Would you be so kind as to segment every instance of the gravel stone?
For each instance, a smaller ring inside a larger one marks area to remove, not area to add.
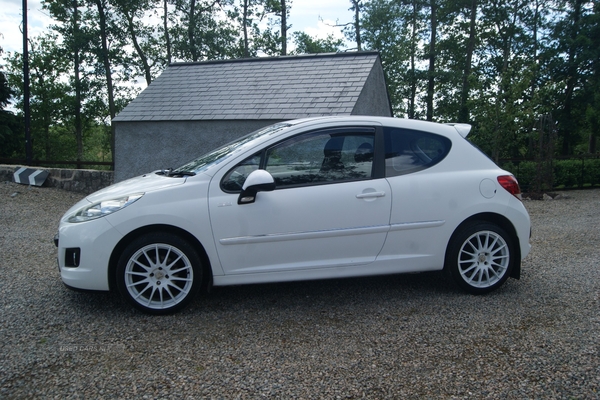
[[[0,321],[0,398],[86,399],[91,398],[162,399],[228,398],[241,399],[267,398],[338,399],[370,398],[515,399],[600,399],[600,279],[600,189],[566,192],[552,201],[524,201],[532,218],[532,253],[524,260],[521,280],[511,279],[497,291],[483,297],[464,294],[441,273],[216,288],[195,300],[190,307],[177,315],[158,317],[147,316],[129,307],[116,293],[80,293],[65,288],[60,281],[53,238],[61,215],[83,195],[52,188],[28,187],[7,182],[0,184]]]

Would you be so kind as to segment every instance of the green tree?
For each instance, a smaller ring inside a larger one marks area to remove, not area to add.
[[[425,9],[421,0],[412,0],[393,2],[385,0],[375,0],[363,4],[361,23],[362,27],[362,40],[365,48],[380,51],[389,92],[394,113],[399,116],[405,116],[409,118],[419,118],[423,116],[423,108],[419,104],[419,94],[423,93],[425,72],[419,62],[425,52],[419,43],[423,43],[425,31],[424,17]]]
[[[426,105],[426,119],[429,121],[433,121],[434,109],[434,97],[436,74],[436,64],[437,48],[436,44],[437,40],[438,19],[437,12],[439,7],[438,0],[429,0],[429,30],[430,34],[428,47],[428,51],[426,55],[428,60],[427,82]]]
[[[257,36],[257,49],[265,54],[270,56],[287,55],[288,51],[287,48],[288,36],[287,32],[291,27],[287,22],[290,15],[291,4],[291,0],[264,0],[262,19],[266,18],[268,22],[267,27]]]
[[[471,0],[469,9],[468,10],[468,30],[469,34],[466,46],[465,59],[462,76],[462,84],[460,90],[460,102],[457,120],[459,122],[465,123],[470,121],[470,111],[468,102],[470,95],[471,84],[473,77],[472,78],[473,57],[477,41],[476,22],[478,7],[478,0]]]
[[[328,35],[327,39],[322,39],[314,38],[303,32],[293,32],[294,40],[296,48],[294,54],[307,54],[328,53],[337,52],[343,44],[343,39],[334,39],[333,35]]]
[[[475,71],[478,78],[478,87],[473,99],[474,117],[477,129],[474,139],[495,160],[504,157],[514,157],[523,155],[529,133],[533,129],[534,119],[532,112],[535,107],[529,102],[523,101],[527,98],[536,69],[536,60],[531,57],[534,42],[531,37],[530,3],[524,0],[495,1],[482,2],[480,36],[481,44],[476,54],[480,60]]]
[[[589,139],[598,136],[597,95],[599,89],[598,82],[598,57],[599,7],[597,1],[575,0],[564,0],[559,3],[559,11],[562,18],[555,19],[551,27],[551,39],[556,43],[554,47],[546,51],[546,57],[550,59],[548,72],[552,75],[554,85],[559,88],[554,99],[559,139],[561,143],[561,154],[567,155],[588,150],[594,148],[595,141]]]
[[[273,28],[277,26],[281,29],[283,25],[281,22],[276,25],[273,21],[273,16],[282,20],[282,7],[287,7],[286,3],[279,0],[238,0],[239,4],[235,4],[228,11],[228,18],[233,21],[237,21],[240,32],[239,46],[240,50],[240,55],[245,58],[251,57],[255,57],[261,52],[271,55],[280,54],[287,51],[287,38],[285,50],[283,44],[283,40],[279,32]],[[264,22],[268,22],[267,27],[262,31],[259,25],[264,25]],[[289,11],[286,9],[286,17]]]
[[[73,97],[69,94],[70,90],[64,79],[68,72],[69,65],[63,54],[63,49],[57,46],[58,38],[56,34],[49,33],[29,40],[30,93],[30,121],[34,158],[44,160],[50,160],[59,158],[63,155],[57,151],[63,147],[58,143],[62,140],[54,135],[53,128],[67,120],[71,119]],[[23,61],[21,53],[13,53],[8,57],[9,67],[9,80],[15,95],[18,100],[15,105],[22,113],[23,107]],[[75,145],[74,139],[70,144]]]
[[[247,58],[250,57],[250,35],[249,30],[256,29],[256,24],[253,23],[253,19],[255,2],[253,2],[250,0],[240,0],[241,15],[239,17],[243,35],[242,38],[242,47],[243,57]]]
[[[584,17],[585,27],[585,31],[584,36],[587,38],[585,50],[585,58],[589,60],[589,66],[587,72],[588,79],[584,80],[584,99],[588,99],[585,112],[586,120],[589,131],[588,148],[588,152],[593,154],[597,152],[597,142],[600,135],[600,2],[596,1],[593,5],[593,12],[588,14]]]
[[[113,25],[111,22],[112,13],[107,0],[93,0],[91,7],[95,6],[97,14],[93,18],[98,21],[98,25],[93,25],[91,36],[97,40],[92,40],[92,51],[95,53],[97,62],[101,67],[104,73],[106,91],[108,102],[108,113],[111,120],[116,116],[115,95],[115,90],[113,80],[113,63],[117,55],[114,51],[111,53],[109,49],[109,41],[113,39],[119,31],[112,29]],[[110,140],[110,144],[111,154],[114,154],[115,144],[115,138],[114,127],[111,123]],[[99,37],[99,43],[96,42]]]
[[[230,58],[239,55],[239,48],[237,44],[237,33],[228,21],[218,18],[218,12],[222,11],[225,6],[229,5],[229,1],[223,0],[204,1],[200,0],[175,0],[176,15],[171,19],[174,23],[170,31],[174,55],[181,60],[194,62],[199,61]]]
[[[164,7],[162,19],[163,24],[158,26],[148,26],[143,21],[144,16],[152,11],[156,4],[151,0],[111,0],[112,10],[112,31],[115,41],[111,55],[111,59],[118,59],[117,64],[125,70],[133,69],[132,75],[142,75],[149,86],[153,79],[172,60],[170,39],[168,27],[168,12],[166,0],[163,5]],[[130,44],[133,48],[133,54],[123,54],[123,49]],[[122,36],[118,34],[122,29],[122,27],[126,27],[125,32],[126,34]]]
[[[471,97],[473,86],[477,85],[474,69],[475,65],[474,59],[479,43],[479,28],[477,24],[477,16],[480,8],[478,0],[465,0],[453,2],[441,2],[438,15],[443,16],[439,24],[439,39],[437,44],[436,69],[435,104],[435,112],[439,119],[448,121],[471,122]]]
[[[545,39],[548,34],[547,22],[555,16],[547,14],[549,7],[541,0],[532,3],[522,0],[480,2],[476,0],[443,1],[403,0],[399,1],[373,0],[363,5],[361,15],[362,35],[366,47],[380,51],[395,115],[434,120],[468,122],[474,125],[472,136],[494,158],[519,156],[525,154],[537,118],[551,111],[549,98],[553,98],[552,78],[544,66],[542,54],[552,43]]]
[[[579,66],[583,60],[581,56],[583,40],[582,31],[582,17],[584,0],[575,0],[573,1],[564,1],[565,17],[555,24],[553,35],[558,42],[557,50],[559,59],[558,63],[560,70],[557,74],[565,84],[564,90],[557,115],[559,127],[559,136],[562,141],[562,155],[572,154],[576,138],[575,133],[578,129],[578,110],[575,103],[579,84],[582,77]]]
[[[395,115],[441,121],[469,122],[474,126],[471,138],[495,159],[533,154],[540,133],[534,128],[541,116],[553,116],[557,122],[561,153],[595,152],[600,123],[600,31],[599,2],[595,0],[396,0],[349,0],[355,17],[343,30],[347,37],[356,41],[359,49],[379,49]],[[171,61],[196,61],[287,54],[291,0],[46,0],[45,6],[57,21],[48,34],[32,40],[32,132],[36,157],[55,158],[72,153],[77,159],[110,157],[111,120],[136,92],[128,83],[141,75],[147,84]],[[5,109],[12,94],[17,111],[22,105],[18,54],[8,56],[7,84],[0,73],[0,136],[3,141],[2,154],[21,154],[19,118]],[[318,39],[301,32],[293,35],[296,54],[338,51],[343,42],[334,38]],[[13,138],[16,143],[9,148],[7,138]]]
[[[77,161],[83,161],[84,112],[83,110],[84,102],[84,97],[89,89],[89,82],[83,74],[84,65],[89,57],[89,47],[90,37],[88,32],[82,22],[83,18],[83,7],[80,0],[48,0],[45,4],[45,6],[59,23],[52,28],[63,36],[64,54],[69,56],[69,61],[71,65],[71,81],[70,85],[74,92],[73,102],[72,100],[73,129],[77,145]]]
[[[21,142],[20,137],[22,128],[17,117],[10,111],[6,109],[10,103],[11,98],[15,93],[9,85],[4,72],[0,66],[0,142],[3,144],[0,147],[0,156],[5,157],[15,157],[21,155]],[[2,48],[0,48],[0,56],[2,53]],[[24,143],[22,147],[24,148]]]

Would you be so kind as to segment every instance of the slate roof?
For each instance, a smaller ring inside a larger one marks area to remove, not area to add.
[[[223,120],[279,120],[336,114],[347,115],[351,114],[368,77],[376,62],[380,62],[378,52],[344,53],[292,56],[192,63],[173,63],[117,116],[113,121]]]

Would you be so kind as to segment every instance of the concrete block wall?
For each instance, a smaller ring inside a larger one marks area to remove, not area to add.
[[[66,169],[35,167],[28,168],[41,169],[49,172],[49,175],[42,187],[53,187],[80,193],[89,194],[108,186],[114,182],[114,171],[105,171],[81,169]],[[0,165],[0,182],[7,181],[14,182],[14,171],[22,166],[16,165]]]

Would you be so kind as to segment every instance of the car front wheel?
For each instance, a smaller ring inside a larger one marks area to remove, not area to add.
[[[201,260],[194,248],[186,241],[176,235],[168,233],[150,233],[137,238],[128,245],[120,257],[117,269],[117,286],[120,293],[128,302],[141,311],[151,314],[168,314],[178,311],[187,305],[193,298],[200,288],[202,277]]]
[[[495,224],[484,222],[472,222],[464,227],[454,235],[449,245],[446,260],[446,265],[457,284],[467,291],[473,294],[482,294],[490,292],[502,285],[508,278],[512,269],[515,253],[511,238],[504,230]]]

